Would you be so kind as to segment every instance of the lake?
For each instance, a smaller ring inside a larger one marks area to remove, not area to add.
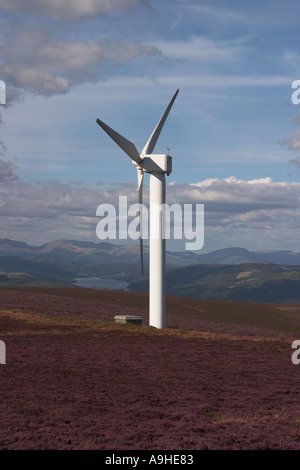
[[[130,284],[126,281],[117,280],[109,279],[103,279],[99,277],[85,277],[83,278],[75,278],[75,285],[80,287],[95,288],[103,288],[115,290],[127,290],[127,286]]]

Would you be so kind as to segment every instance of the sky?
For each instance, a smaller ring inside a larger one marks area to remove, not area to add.
[[[128,157],[103,131],[95,122],[98,117],[130,140],[141,151],[176,89],[180,90],[155,148],[155,153],[170,153],[173,159],[173,171],[167,178],[167,203],[204,204],[204,245],[199,254],[236,245],[253,250],[299,250],[300,201],[300,106],[292,101],[292,83],[300,78],[300,3],[296,0],[254,0],[250,2],[238,0],[64,0],[0,0],[0,79],[6,84],[6,104],[0,105],[0,238],[9,238],[37,246],[57,238],[98,242],[96,208],[103,203],[118,205],[118,197],[127,195],[129,205],[137,202],[136,172]],[[180,250],[184,246],[177,241],[167,241],[167,249]],[[149,176],[145,175],[144,202],[148,202]]]

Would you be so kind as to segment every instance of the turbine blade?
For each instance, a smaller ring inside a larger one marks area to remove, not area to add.
[[[138,164],[139,164],[142,160],[138,151],[134,144],[111,128],[102,121],[99,119],[95,120],[101,128],[109,135],[130,158]]]
[[[144,274],[143,253],[143,242],[142,233],[143,229],[142,220],[143,216],[142,211],[143,205],[142,207],[143,199],[143,181],[144,173],[142,169],[141,168],[137,168],[138,186],[138,201],[140,205],[139,222],[140,220],[140,238],[139,236],[140,244],[140,254],[141,268],[141,272],[142,276]]]
[[[151,154],[153,151],[161,131],[163,127],[167,117],[176,98],[179,92],[178,88],[170,102],[161,118],[150,137],[143,150],[141,154],[142,155],[147,154]]]

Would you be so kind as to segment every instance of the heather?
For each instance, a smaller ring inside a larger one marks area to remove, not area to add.
[[[265,307],[261,314],[269,315],[268,323],[264,323],[254,311],[253,319],[244,319],[251,304],[188,303],[185,315],[174,307],[169,317],[169,327],[162,332],[146,326],[147,310],[144,295],[131,293],[88,292],[84,290],[48,290],[0,289],[0,339],[5,340],[7,351],[7,364],[1,366],[0,449],[133,449],[137,450],[246,449],[300,449],[300,406],[298,398],[299,367],[291,362],[291,338],[296,339],[298,309],[282,310],[282,314],[293,318],[287,329],[282,328],[279,311]],[[114,314],[140,314],[145,318],[143,327],[115,325],[112,321]],[[228,307],[232,313],[236,307],[236,317],[230,316],[228,324],[223,316]],[[197,327],[188,329],[189,319]],[[274,324],[270,313],[274,311]]]

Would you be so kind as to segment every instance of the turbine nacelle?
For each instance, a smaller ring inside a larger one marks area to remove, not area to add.
[[[136,162],[132,161],[132,163],[140,169],[147,173],[157,173],[170,175],[172,171],[172,157],[168,155],[164,154],[156,154],[154,155],[141,155],[142,161],[137,164]]]

